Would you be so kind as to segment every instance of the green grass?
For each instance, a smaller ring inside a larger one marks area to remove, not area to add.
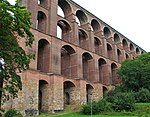
[[[104,113],[97,115],[93,115],[92,117],[150,117],[150,103],[136,103],[135,108],[136,108],[135,111],[131,112],[124,112],[126,111],[120,112],[110,112]],[[53,114],[44,113],[38,116],[35,117],[90,117],[92,116],[90,115],[85,115],[81,114],[78,112],[76,111],[78,111],[82,108],[79,106],[67,106],[65,109],[65,111]]]

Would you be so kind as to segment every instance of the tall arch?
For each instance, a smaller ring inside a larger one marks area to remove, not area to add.
[[[42,72],[49,72],[49,68],[50,64],[49,66],[50,62],[50,49],[49,42],[47,40],[43,39],[41,39],[40,41],[39,39],[38,46],[38,52],[37,65],[37,69],[41,71]]]
[[[139,48],[136,48],[136,54],[140,54],[140,52]]]
[[[85,31],[81,29],[78,30],[79,42],[79,46],[85,49],[88,49],[88,39],[87,41],[88,37]]]
[[[76,96],[75,98],[76,95],[74,94],[76,93],[75,90],[75,84],[73,82],[69,81],[65,81],[64,84],[64,105],[69,105],[74,103],[75,101]]]
[[[76,17],[77,17],[80,23],[78,24],[82,25],[86,23],[87,23],[88,19],[86,15],[82,10],[78,10],[76,13]]]
[[[105,84],[106,75],[108,70],[107,71],[107,66],[106,61],[102,58],[101,57],[98,61],[98,67],[99,71],[98,69],[99,73],[99,77],[98,81],[103,84]]]
[[[92,98],[93,96],[93,91],[94,89],[92,85],[88,84],[86,84],[86,102],[89,102],[93,100]]]
[[[120,50],[118,49],[117,48],[117,52],[118,62],[121,63],[122,61],[122,54]]]
[[[117,68],[118,68],[116,64],[114,63],[112,63],[111,66],[111,84],[115,85],[119,83],[117,77]]]
[[[107,43],[107,48],[108,58],[113,59],[113,50],[111,45]]]
[[[37,29],[42,32],[46,33],[47,19],[47,18],[44,12],[40,11],[38,11],[37,20]]]
[[[83,73],[83,79],[88,80],[90,80],[90,71],[92,70],[91,66],[92,68],[91,63],[92,58],[93,59],[91,55],[88,53],[86,52],[82,54],[82,67],[83,71],[82,69]]]
[[[126,59],[129,59],[129,56],[126,52],[125,55]]]
[[[48,105],[49,107],[47,95],[49,95],[48,91],[49,93],[48,89],[48,85],[47,81],[43,80],[39,80],[39,102],[38,107],[39,111],[48,111]]]
[[[104,27],[103,32],[106,39],[107,39],[111,36],[111,32],[109,28],[108,27]]]
[[[92,19],[91,24],[92,31],[96,32],[96,31],[100,30],[100,24],[99,23],[96,19]]]
[[[59,20],[57,23],[57,27],[58,25],[57,30],[57,37],[61,39],[68,40],[70,40],[68,38],[70,37],[70,33],[71,29],[70,25],[65,21],[63,20]],[[58,29],[58,27],[59,27],[59,28]]]
[[[94,42],[95,52],[96,54],[101,55],[102,54],[101,41],[96,37],[94,37]]]
[[[72,9],[69,3],[65,0],[58,0],[58,6],[62,9],[64,16],[64,17],[68,16],[72,13]],[[59,13],[58,12],[58,14],[59,14]]]
[[[75,63],[76,62],[72,60],[76,60],[76,56],[75,51],[72,47],[68,45],[64,45],[61,49],[61,74],[65,76],[73,77],[73,73],[74,75],[73,70],[75,66],[74,62]]]

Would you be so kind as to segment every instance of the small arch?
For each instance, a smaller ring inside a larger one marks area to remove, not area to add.
[[[106,73],[105,75],[106,71],[106,66],[107,68],[106,64],[107,65],[105,60],[102,58],[101,57],[98,61],[98,67],[99,71],[98,69],[99,73],[99,77],[98,82],[99,82],[103,84],[105,83]]]
[[[45,39],[40,39],[38,43],[38,50],[37,65],[37,69],[41,71],[42,72],[49,72],[49,63],[50,59],[49,61],[50,57],[50,51],[49,42]]]
[[[71,27],[70,26],[67,22],[63,20],[59,20],[57,23],[57,37],[61,39],[66,39],[64,40],[68,39],[70,33],[69,32],[71,31]]]
[[[130,51],[133,51],[134,49],[134,47],[132,43],[130,43]]]
[[[122,54],[120,50],[118,48],[117,50],[118,62],[121,63],[122,61]]]
[[[71,14],[72,13],[72,9],[69,3],[65,0],[58,0],[58,6],[62,9],[61,13],[63,10],[63,13],[65,17]],[[59,12],[58,13],[59,15]]]
[[[80,23],[80,25],[82,25],[86,23],[88,19],[86,15],[83,11],[79,10],[76,12],[76,15]]]
[[[92,66],[89,64],[91,64],[91,60],[94,58],[88,53],[86,52],[82,54],[82,67],[83,79],[90,80],[90,71],[92,70]]]
[[[129,59],[129,56],[126,52],[125,55],[126,59]]]
[[[44,80],[39,80],[39,94],[38,98],[39,102],[38,105],[38,109],[41,111],[46,111],[48,107],[48,102],[47,104],[48,98],[47,99],[48,91],[48,82]]]
[[[61,49],[61,74],[65,76],[73,77],[73,75],[72,71],[74,67],[73,65],[75,65],[73,63],[75,62],[73,61],[75,57],[74,52],[75,54],[75,51],[72,47],[68,45],[64,45]]]
[[[94,18],[91,22],[91,27],[93,32],[94,30],[94,32],[100,29],[100,25],[98,21],[95,19]]]
[[[118,68],[116,64],[114,63],[112,63],[111,66],[111,84],[115,85],[119,83],[117,77],[117,68]]]
[[[108,58],[113,59],[113,50],[111,45],[107,43],[107,48]]]
[[[123,47],[125,50],[128,48],[128,44],[126,40],[127,39],[123,39],[122,41]]]
[[[108,27],[104,27],[103,31],[104,33],[105,38],[109,38],[111,36],[111,32],[109,28]]]
[[[140,54],[140,52],[139,48],[136,48],[136,54]]]
[[[44,12],[40,11],[38,11],[37,20],[37,26],[36,26],[39,31],[46,33],[46,29],[47,23],[46,25],[47,19],[47,18]]]
[[[100,39],[99,39],[96,37],[94,37],[94,41],[95,53],[100,55],[101,54],[101,50],[100,45],[101,47],[101,43]]]
[[[93,91],[94,89],[92,85],[88,84],[86,84],[86,94],[87,100],[86,98],[87,102],[89,102],[93,100],[92,97],[93,97],[92,94],[93,96]]]
[[[106,93],[107,95],[108,89],[104,86],[102,86],[103,94],[103,98],[105,95]]]
[[[118,34],[116,32],[114,35],[114,42],[117,43],[120,41],[120,38]]]
[[[79,46],[85,49],[88,49],[88,44],[87,40],[88,36],[84,30],[80,29],[78,30],[79,42]]]

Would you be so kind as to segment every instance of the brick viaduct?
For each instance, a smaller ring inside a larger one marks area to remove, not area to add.
[[[65,104],[83,104],[89,101],[91,93],[94,100],[102,98],[104,93],[110,90],[111,88],[119,83],[119,81],[117,78],[116,71],[120,66],[122,61],[126,59],[133,59],[137,56],[141,54],[145,51],[130,40],[111,27],[103,21],[98,18],[71,0],[22,0],[22,4],[26,6],[28,10],[32,13],[32,31],[35,37],[35,40],[32,48],[27,48],[22,44],[23,40],[20,40],[20,44],[27,52],[34,53],[36,56],[35,60],[32,61],[30,65],[30,69],[20,74],[22,78],[23,86],[23,90],[19,94],[19,98],[12,100],[10,104],[5,105],[6,107],[10,106],[19,110],[23,112],[28,109],[40,110],[45,111],[54,111],[63,110]],[[62,11],[61,15],[58,11]]]

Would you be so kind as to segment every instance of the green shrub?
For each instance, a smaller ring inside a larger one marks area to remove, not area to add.
[[[122,110],[129,111],[133,111],[135,109],[134,104],[135,106],[135,101],[133,93],[126,93],[118,92],[120,93],[115,94],[113,98],[112,104],[112,108],[116,111],[124,111]]]
[[[99,102],[94,101],[93,100],[92,105],[90,104],[92,103],[89,103],[83,106],[82,111],[81,109],[81,113],[89,115],[91,114],[91,106],[92,106],[92,114],[98,114],[104,112],[111,111],[112,110],[110,104],[105,100],[107,99],[103,99],[101,100],[97,101]]]
[[[11,109],[7,111],[6,112],[4,115],[4,117],[23,117],[22,114],[13,109]]]
[[[135,96],[136,102],[150,102],[150,91],[148,89],[142,88],[138,91],[140,92],[135,93]]]

